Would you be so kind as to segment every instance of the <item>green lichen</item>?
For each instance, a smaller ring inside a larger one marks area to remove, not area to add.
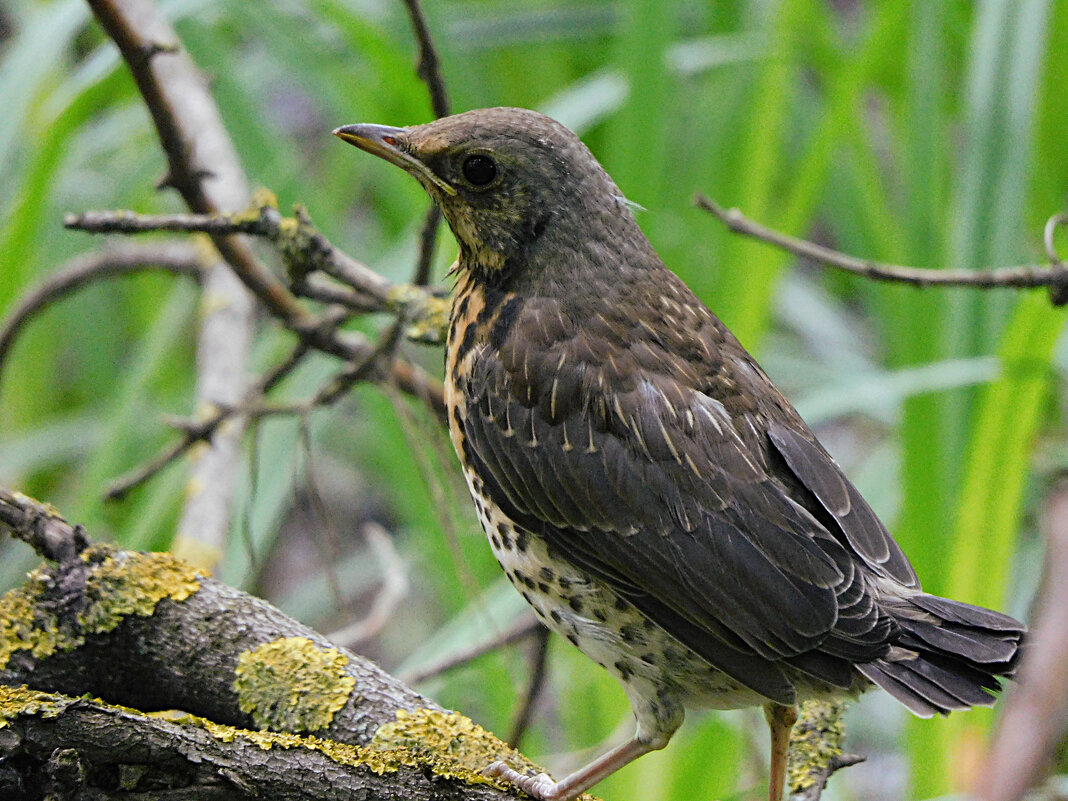
[[[801,704],[799,718],[791,733],[790,747],[787,762],[787,785],[791,794],[801,792],[813,786],[826,772],[832,760],[842,755],[841,745],[845,731],[841,717],[845,709],[845,703],[809,700]]]
[[[348,658],[337,649],[320,647],[306,637],[279,638],[240,655],[234,685],[242,711],[251,715],[259,728],[293,732],[316,731],[330,726],[336,713],[344,707],[355,686],[355,678],[347,673]]]
[[[35,659],[43,659],[57,651],[71,651],[83,644],[87,634],[110,632],[129,615],[150,616],[161,599],[168,598],[175,601],[185,600],[199,589],[199,577],[194,568],[165,553],[144,553],[120,551],[108,546],[94,544],[78,557],[88,566],[83,597],[86,604],[75,618],[66,613],[69,602],[55,581],[55,573],[62,567],[42,567],[30,573],[24,584],[0,597],[0,669],[5,668],[15,651],[29,651]]]

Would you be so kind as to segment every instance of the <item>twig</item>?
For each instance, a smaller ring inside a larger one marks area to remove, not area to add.
[[[327,639],[349,648],[376,635],[390,619],[399,604],[408,593],[409,585],[406,564],[394,547],[392,535],[379,524],[371,522],[364,525],[363,534],[381,569],[382,584],[375,596],[370,609],[363,618],[327,635]]]
[[[200,279],[201,267],[195,246],[184,242],[157,242],[145,245],[128,243],[114,244],[99,252],[85,254],[73,258],[18,300],[0,326],[0,373],[10,349],[25,324],[44,307],[97,280],[125,276],[145,271],[161,271]]]
[[[535,641],[533,645],[531,674],[526,691],[520,708],[507,741],[511,747],[517,748],[533,717],[533,709],[544,686],[547,674],[548,660],[548,647],[550,636],[550,630],[542,625],[534,632]]]
[[[407,684],[415,685],[466,664],[493,650],[511,645],[535,634],[540,628],[544,628],[531,611],[522,615],[512,627],[502,632],[497,636],[462,651],[453,654],[416,672],[401,674],[398,678]]]
[[[419,60],[417,66],[417,73],[427,86],[434,115],[439,118],[450,115],[450,105],[445,85],[440,68],[440,62],[421,7],[418,0],[404,0],[419,47]],[[440,211],[434,203],[428,209],[421,231],[419,255],[412,283],[418,285],[426,284],[429,280],[437,233],[441,218]]]
[[[417,74],[426,83],[430,96],[432,110],[436,117],[444,117],[450,113],[450,105],[446,89],[440,71],[440,63],[419,0],[403,0],[409,14],[419,47],[419,60],[417,66]]]
[[[238,412],[238,407],[217,406],[199,420],[175,422],[174,425],[182,430],[184,436],[153,459],[112,482],[105,491],[105,497],[109,500],[119,500],[131,490],[156,474],[191,448],[196,443],[209,440],[220,425]],[[251,400],[261,398],[299,365],[308,351],[307,346],[302,342],[297,344],[287,358],[267,373],[246,392],[246,399]]]
[[[755,222],[746,217],[737,209],[724,209],[702,194],[697,194],[695,204],[710,213],[725,224],[731,231],[760,240],[804,258],[871,279],[904,283],[919,287],[942,286],[985,288],[1051,288],[1051,300],[1057,305],[1064,305],[1060,295],[1068,292],[1068,263],[1057,259],[1051,245],[1052,229],[1063,223],[1064,215],[1055,215],[1047,225],[1047,247],[1053,257],[1049,266],[1022,265],[985,271],[950,269],[932,269],[889,264],[857,258],[822,246],[815,243],[786,235]]]
[[[377,305],[373,310],[384,310],[389,306],[394,285],[390,281],[336,248],[314,226],[304,210],[298,207],[293,218],[285,218],[270,203],[261,203],[253,208],[238,213],[202,214],[143,215],[128,211],[95,211],[65,215],[64,222],[65,228],[97,234],[109,233],[138,234],[162,231],[193,233],[199,232],[222,236],[240,233],[264,238],[277,246],[286,260],[288,273],[295,281],[304,282],[311,272],[320,271],[341,281]]]
[[[1018,801],[1040,777],[1063,734],[1068,703],[1068,662],[1064,659],[1068,650],[1068,481],[1063,481],[1053,491],[1046,505],[1045,524],[1047,544],[1043,583],[1036,620],[1018,675],[1018,681],[1010,693],[997,731],[983,764],[987,767],[974,791],[981,801]]]
[[[429,283],[437,232],[441,218],[440,208],[435,204],[430,204],[420,233],[420,252],[412,282],[415,285],[424,285]]]
[[[433,340],[428,329],[441,329],[444,323],[441,307],[444,301],[431,289],[409,285],[395,285],[369,268],[335,248],[314,226],[299,207],[293,219],[284,218],[270,204],[262,203],[253,210],[232,214],[176,215],[140,215],[125,211],[99,211],[67,215],[65,225],[69,228],[94,233],[146,233],[160,230],[210,233],[225,238],[236,232],[264,237],[279,247],[296,282],[306,284],[310,272],[321,271],[349,285],[368,299],[368,306],[376,310],[404,312],[411,316],[418,338],[423,341]],[[298,319],[280,317],[280,322],[300,337],[307,346],[356,363],[365,362],[371,347],[364,339],[336,330],[341,320],[333,317],[304,314]],[[446,416],[442,384],[417,367],[396,361],[391,367],[391,378],[400,389],[427,402],[441,421]]]

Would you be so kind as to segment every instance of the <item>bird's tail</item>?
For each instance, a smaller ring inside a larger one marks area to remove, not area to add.
[[[1026,626],[1012,617],[980,607],[921,593],[901,601],[901,606],[892,611],[900,630],[900,636],[885,658],[856,666],[862,674],[902,703],[918,716],[926,717],[981,705],[991,706],[995,699],[991,693],[1000,689],[999,677],[1010,678],[1014,675]]]

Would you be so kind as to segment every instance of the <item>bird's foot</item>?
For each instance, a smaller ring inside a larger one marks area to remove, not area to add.
[[[554,781],[546,772],[534,776],[524,775],[501,761],[496,761],[483,770],[483,775],[498,778],[507,783],[516,786],[532,797],[541,801],[567,801],[568,796],[562,792],[561,784]]]

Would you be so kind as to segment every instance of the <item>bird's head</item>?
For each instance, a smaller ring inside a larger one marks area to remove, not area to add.
[[[418,179],[441,208],[461,248],[461,265],[488,280],[504,275],[512,265],[524,263],[547,231],[566,236],[588,234],[590,223],[603,216],[629,215],[617,187],[582,142],[566,127],[539,113],[520,108],[490,108],[445,117],[424,125],[399,128],[370,124],[347,125],[333,131],[339,138],[397,165]]]

